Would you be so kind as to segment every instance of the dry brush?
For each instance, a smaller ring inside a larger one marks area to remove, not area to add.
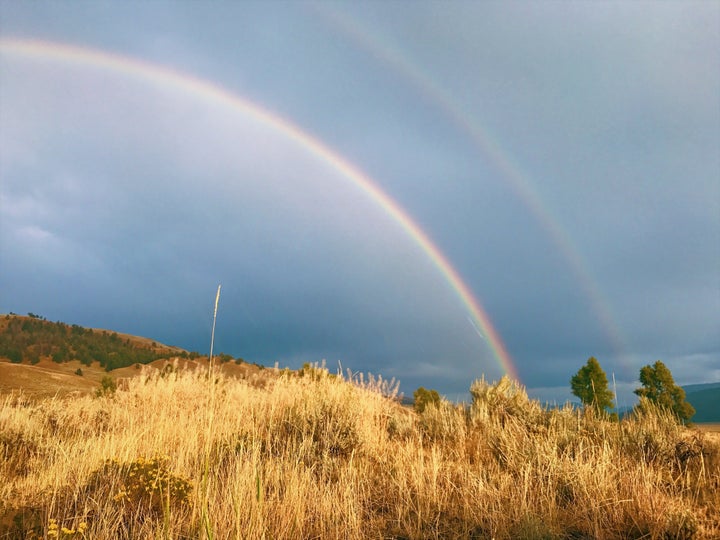
[[[241,381],[211,372],[185,371],[136,377],[114,393],[37,401],[9,395],[0,406],[0,538],[133,539],[156,538],[497,538],[720,538],[720,447],[702,434],[682,427],[670,415],[647,406],[642,415],[614,423],[589,409],[544,409],[511,380],[473,383],[471,406],[440,402],[419,414],[398,404],[393,387],[380,380],[349,380],[316,367],[299,374],[288,373]]]

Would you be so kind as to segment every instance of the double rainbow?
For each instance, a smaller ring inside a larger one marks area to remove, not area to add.
[[[329,165],[359,189],[389,215],[422,250],[428,256],[467,310],[474,325],[480,328],[496,360],[504,372],[518,380],[517,371],[503,342],[486,312],[455,268],[428,235],[397,202],[384,192],[376,182],[324,143],[310,135],[291,122],[209,81],[162,66],[129,57],[107,52],[58,43],[11,39],[2,39],[0,43],[0,53],[27,58],[34,58],[74,64],[103,70],[157,84],[179,89],[191,96],[244,114],[277,131]]]

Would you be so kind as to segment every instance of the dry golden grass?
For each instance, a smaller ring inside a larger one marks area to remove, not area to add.
[[[149,369],[163,371],[170,365],[178,369],[208,369],[208,357],[200,357],[194,360],[178,358],[159,359],[144,365],[136,364],[107,372],[99,363],[95,362],[89,367],[76,360],[59,363],[54,362],[48,357],[42,357],[37,364],[20,363],[16,365],[5,358],[0,358],[0,396],[21,391],[28,399],[43,398],[81,394],[94,394],[103,378],[109,376],[119,381],[138,376]],[[238,378],[247,378],[255,376],[261,371],[259,365],[244,363],[226,362],[217,367],[225,375]],[[82,375],[75,374],[78,369],[82,370]],[[147,338],[135,338],[139,340]]]
[[[700,424],[695,424],[695,428],[700,431],[707,433],[720,433],[720,423],[698,423]]]
[[[36,365],[10,363],[6,360],[0,359],[0,394],[7,394],[20,389],[29,396],[44,397],[51,397],[57,394],[68,394],[73,392],[84,393],[93,393],[98,386],[101,378],[108,373],[98,365],[89,368],[78,361],[74,361],[63,364],[58,364],[48,360],[42,360]],[[73,373],[78,369],[82,369],[84,376],[80,376]]]
[[[660,411],[616,424],[572,409],[545,411],[508,379],[492,385],[479,381],[472,386],[474,404],[468,409],[445,403],[417,415],[391,399],[392,389],[381,381],[350,382],[318,368],[295,374],[237,380],[215,372],[182,370],[163,376],[157,371],[132,379],[114,394],[98,398],[87,395],[31,401],[14,394],[0,403],[0,538],[130,539],[163,538],[418,538],[719,538],[720,532],[720,447],[697,432],[688,432]]]

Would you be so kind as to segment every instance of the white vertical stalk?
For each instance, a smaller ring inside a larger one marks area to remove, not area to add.
[[[216,322],[218,306],[221,287],[219,283],[218,287],[214,307],[213,322],[212,326],[211,339],[209,359],[209,364],[212,365],[213,357],[214,338]]]
[[[614,389],[615,399],[615,409],[618,416],[619,418],[619,407],[617,390],[615,376],[614,372],[612,372],[613,385]]]
[[[207,430],[204,445],[204,459],[201,486],[203,497],[201,504],[201,516],[206,540],[214,540],[215,537],[213,524],[210,515],[210,497],[211,487],[210,454],[212,446],[214,422],[215,410],[215,388],[216,382],[213,361],[213,356],[214,338],[217,314],[221,286],[219,283],[217,291],[214,308],[209,360],[208,365],[208,376],[207,381],[210,386],[208,407]]]

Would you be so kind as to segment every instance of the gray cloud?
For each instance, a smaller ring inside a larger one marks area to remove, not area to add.
[[[591,354],[630,388],[640,366],[662,358],[682,382],[716,381],[720,370],[720,154],[718,7],[707,3],[659,4],[469,3],[371,4],[236,4],[217,6],[157,2],[128,9],[124,4],[2,3],[4,36],[54,40],[125,54],[208,79],[285,116],[359,166],[402,204],[443,250],[483,304],[508,347],[523,381],[545,397],[563,386]],[[217,282],[223,282],[219,348],[252,361],[291,363],[320,360],[400,378],[407,394],[421,383],[453,396],[466,392],[473,377],[501,375],[487,343],[476,335],[458,298],[426,257],[380,209],[344,177],[303,148],[239,112],[230,112],[172,89],[65,64],[24,60],[2,53],[0,96],[1,311],[39,312],[51,318],[136,332],[178,345],[203,350],[209,331],[209,309]],[[540,214],[512,184],[497,157],[472,140],[447,107],[494,142],[506,161],[540,197]]]

